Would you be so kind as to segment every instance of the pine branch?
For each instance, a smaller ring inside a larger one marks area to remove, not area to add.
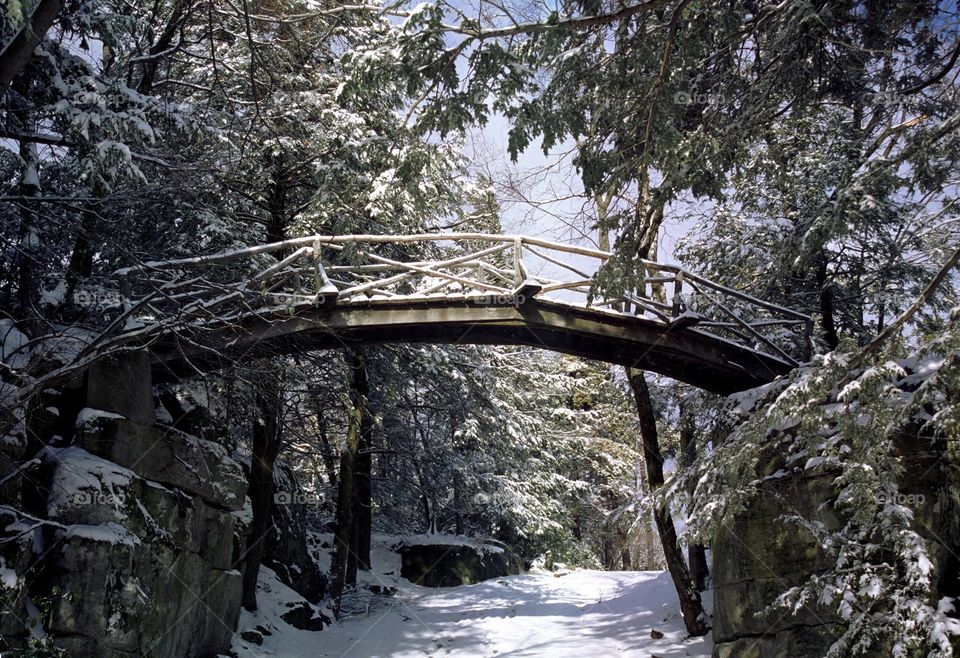
[[[916,314],[918,310],[924,306],[937,289],[947,277],[951,271],[960,261],[960,248],[958,248],[928,284],[912,305],[860,352],[849,364],[849,370],[852,371],[858,368],[868,356],[875,352],[895,333]]]
[[[558,30],[576,30],[619,22],[640,14],[651,12],[669,4],[670,0],[648,0],[638,4],[625,6],[616,11],[606,14],[563,19],[553,23],[539,22],[523,23],[507,27],[476,30],[467,29],[460,27],[448,27],[447,30],[476,39],[482,40]]]

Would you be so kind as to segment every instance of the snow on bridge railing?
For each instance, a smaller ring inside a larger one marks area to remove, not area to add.
[[[630,293],[608,297],[594,287],[596,272],[612,253],[528,236],[469,233],[434,233],[414,235],[361,235],[311,236],[191,258],[147,262],[116,271],[126,312],[141,321],[200,321],[301,306],[347,306],[383,303],[429,303],[440,299],[479,304],[521,305],[543,297],[605,313],[643,317],[670,326],[713,335],[793,363],[810,358],[813,326],[810,317],[716,283],[677,266],[642,260],[646,275]]]

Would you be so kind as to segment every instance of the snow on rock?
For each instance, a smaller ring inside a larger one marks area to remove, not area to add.
[[[118,507],[125,497],[125,491],[137,476],[131,471],[114,463],[96,456],[79,447],[72,446],[63,448],[46,448],[43,453],[44,460],[56,464],[56,486],[51,488],[47,501],[48,514],[53,518],[58,518],[58,511],[80,504],[95,502],[112,505]]]
[[[322,631],[308,631],[294,627],[283,618],[293,611],[304,608],[312,610],[319,626],[326,623],[332,617],[327,610],[314,606],[292,589],[280,581],[276,573],[263,565],[258,575],[257,594],[258,611],[253,614],[242,607],[231,649],[238,658],[249,658],[255,656],[317,656],[318,645],[327,640],[330,629],[325,627],[322,637],[316,634]]]
[[[430,590],[407,585],[394,596],[322,630],[321,634],[295,629],[278,619],[282,604],[290,598],[290,590],[277,581],[272,571],[261,569],[259,611],[255,616],[243,611],[232,648],[239,658],[274,656],[297,658],[332,656],[405,657],[432,655],[469,658],[494,656],[572,658],[587,656],[621,656],[628,658],[710,657],[712,644],[709,638],[686,638],[676,594],[667,572],[630,572],[572,571],[561,577],[551,574],[526,574],[441,590]],[[258,645],[240,640],[241,631],[259,627],[269,631]]]
[[[124,527],[112,522],[94,525],[84,525],[78,524],[67,527],[65,538],[80,538],[100,542],[133,546],[140,545],[140,540]]]
[[[65,280],[61,280],[52,288],[45,288],[40,290],[39,300],[42,305],[56,306],[63,303],[67,290],[67,284]]]
[[[7,567],[5,559],[0,555],[0,588],[5,589],[14,589],[19,585],[20,579],[18,575],[14,569]]]
[[[158,424],[167,425],[173,425],[174,421],[172,416],[168,410],[162,405],[158,405],[155,411],[155,419]]]
[[[97,332],[78,326],[72,326],[62,329],[59,333],[44,338],[41,344],[37,346],[36,351],[42,353],[44,357],[62,364],[68,364],[77,359],[81,352],[97,340]]]
[[[102,418],[125,419],[125,416],[107,411],[86,407],[81,409],[76,418],[76,426],[79,427]]]
[[[29,340],[26,335],[19,331],[11,319],[0,319],[0,360],[11,368],[16,369],[23,367],[29,360],[30,355],[29,346]]]
[[[430,535],[404,535],[394,537],[394,543],[397,547],[402,546],[436,545],[459,546],[465,546],[477,549],[479,552],[504,553],[504,547],[499,545],[492,540],[449,534],[438,533]]]

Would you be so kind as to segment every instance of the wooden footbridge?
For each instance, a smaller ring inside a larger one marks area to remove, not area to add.
[[[646,276],[636,290],[614,297],[601,296],[594,285],[595,273],[611,253],[523,236],[472,234],[314,236],[188,259],[149,262],[117,272],[124,311],[120,342],[148,347],[156,377],[177,376],[219,368],[240,360],[368,343],[510,344],[529,345],[597,360],[650,370],[714,392],[728,393],[768,382],[810,356],[812,321],[806,316],[720,285],[675,266],[643,261]]]

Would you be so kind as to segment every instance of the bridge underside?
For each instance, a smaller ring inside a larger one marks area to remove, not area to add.
[[[669,325],[644,318],[536,299],[519,306],[507,304],[485,304],[463,300],[430,299],[421,303],[384,301],[343,304],[327,307],[306,304],[287,311],[240,315],[234,320],[222,320],[176,332],[169,330],[144,340],[150,350],[154,377],[158,381],[214,370],[253,359],[317,350],[389,343],[480,344],[526,345],[614,364],[646,369],[722,395],[765,384],[793,367],[786,362],[676,323]]]

